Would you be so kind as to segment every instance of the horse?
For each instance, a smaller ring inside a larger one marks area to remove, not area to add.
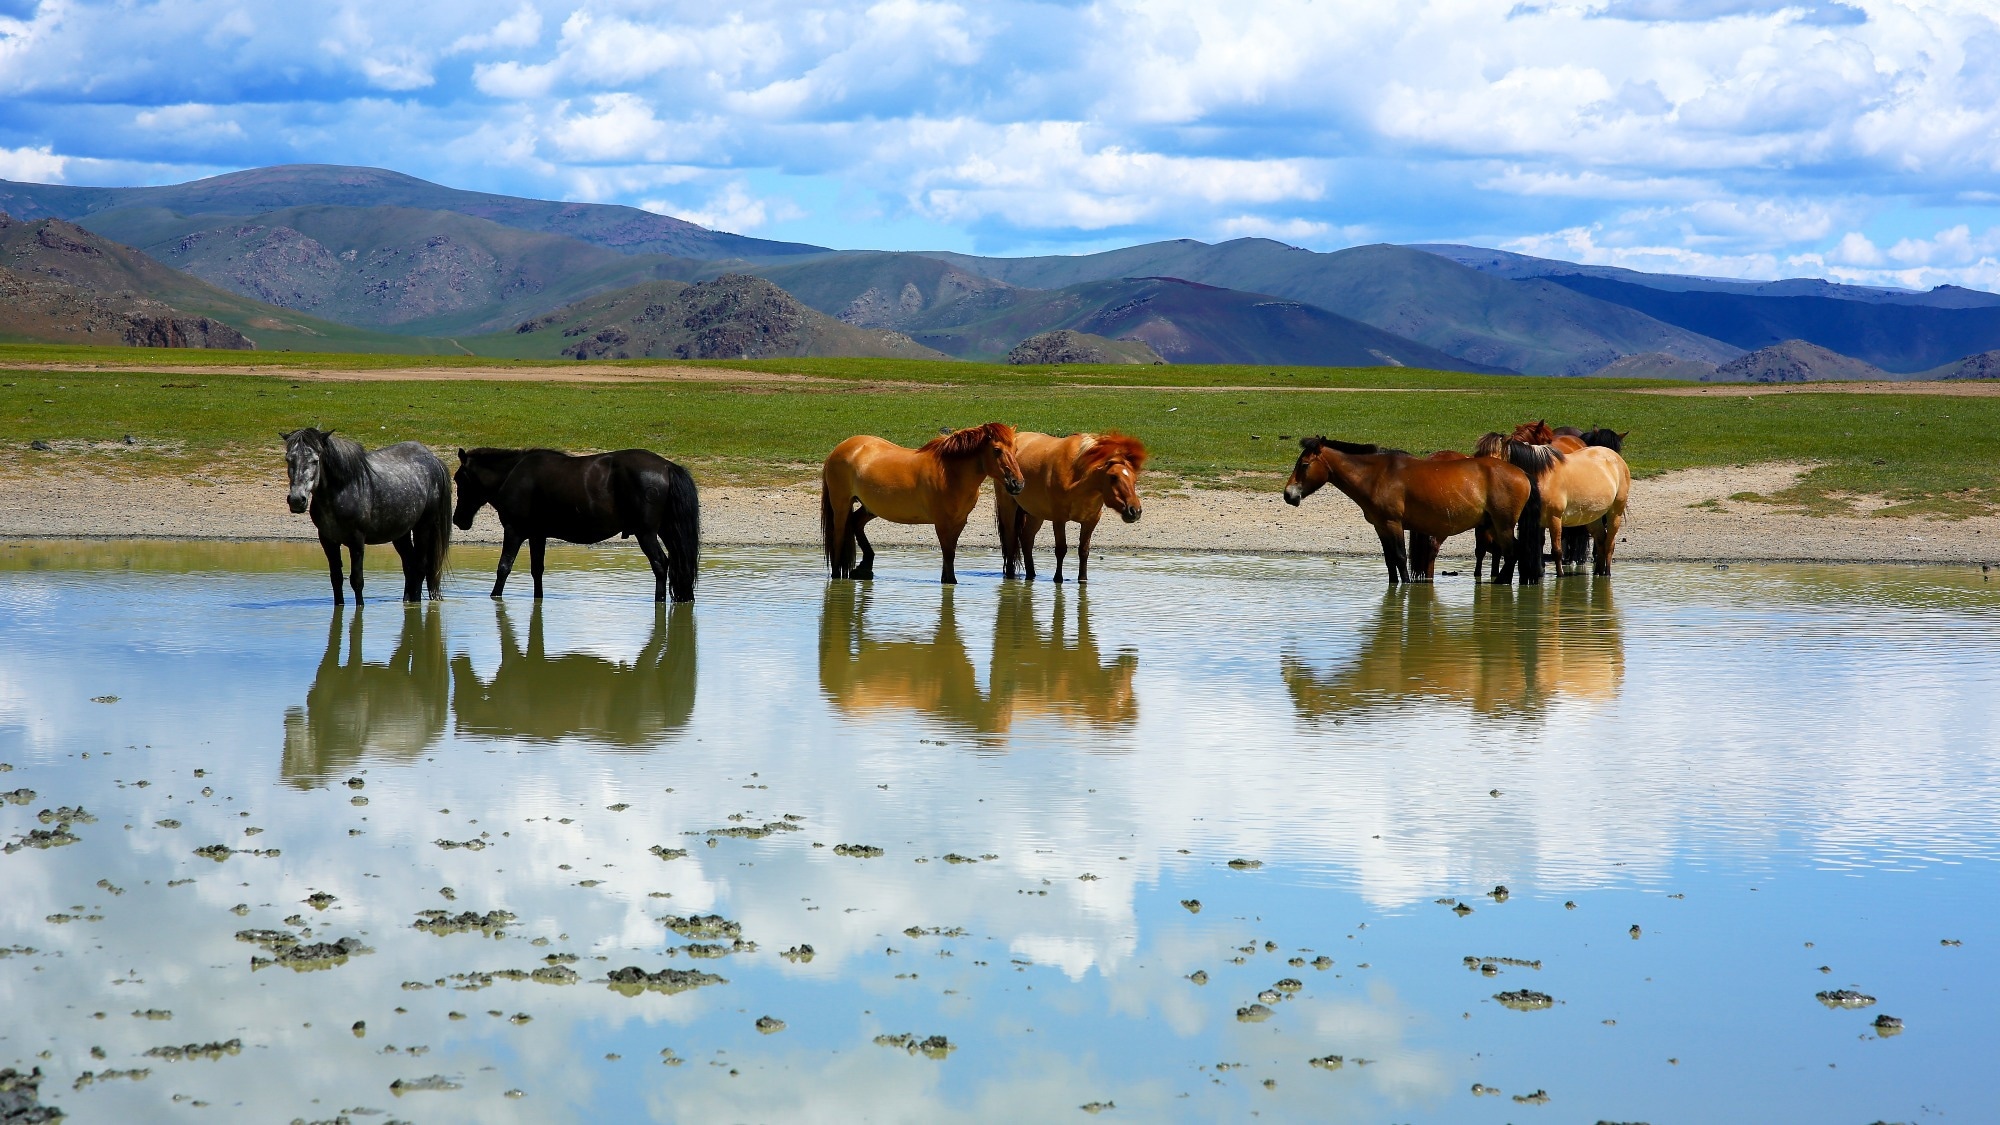
[[[288,504],[292,513],[310,513],[327,560],[335,605],[344,605],[341,547],[347,547],[352,567],[348,576],[357,606],[363,603],[364,547],[370,544],[393,543],[402,561],[405,601],[421,601],[426,585],[431,599],[438,599],[451,536],[452,480],[442,461],[422,443],[403,442],[368,453],[359,443],[327,431],[306,427],[280,435],[285,443],[289,485]]]
[[[548,538],[590,545],[616,536],[636,538],[655,576],[655,601],[692,602],[699,561],[699,500],[694,480],[684,468],[648,450],[632,449],[578,457],[552,449],[500,449],[483,447],[458,451],[459,502],[453,519],[461,529],[469,530],[480,507],[491,503],[503,527],[503,545],[491,597],[500,599],[522,543],[529,545],[535,599],[542,599],[545,550]]]
[[[1496,548],[1503,556],[1516,548],[1515,526],[1533,491],[1530,479],[1513,466],[1492,458],[1428,460],[1374,445],[1339,441],[1320,436],[1301,440],[1301,453],[1284,488],[1284,501],[1295,507],[1329,481],[1355,502],[1379,535],[1390,585],[1413,580],[1403,536],[1406,527],[1438,540],[1485,525],[1492,531]]]
[[[1499,446],[1510,462],[1530,476],[1535,489],[1521,516],[1517,538],[1522,541],[1523,583],[1537,582],[1541,579],[1542,532],[1545,528],[1553,545],[1561,546],[1565,525],[1586,527],[1594,542],[1593,574],[1609,575],[1611,558],[1629,498],[1630,471],[1620,454],[1606,446],[1587,446],[1567,452],[1557,445],[1530,444],[1509,438],[1499,438]],[[1565,554],[1559,549],[1554,557],[1558,578],[1564,574]]]
[[[1014,450],[1015,430],[1005,423],[993,422],[944,434],[914,450],[866,434],[847,439],[832,451],[823,464],[821,517],[824,553],[834,579],[871,580],[874,551],[865,534],[865,524],[876,517],[903,524],[933,524],[942,550],[941,583],[955,584],[955,549],[985,478],[994,478],[1009,495],[1018,495],[1025,485]],[[857,544],[862,555],[858,566],[853,559]]]
[[[1015,450],[1025,484],[1017,497],[995,490],[995,510],[1007,578],[1015,578],[1017,558],[1022,564],[1027,581],[1036,578],[1033,556],[1034,542],[1044,522],[1054,522],[1056,568],[1052,582],[1063,583],[1063,565],[1067,550],[1066,525],[1072,521],[1078,523],[1078,584],[1086,583],[1091,538],[1105,507],[1112,508],[1126,524],[1138,522],[1143,511],[1135,484],[1147,455],[1139,440],[1116,433],[1057,436],[1024,431],[1016,435]]]
[[[1413,573],[1422,573],[1424,582],[1433,580],[1437,558],[1444,541],[1413,530],[1408,533],[1409,543],[1408,547]],[[1487,555],[1493,554],[1493,580],[1500,581],[1501,558],[1495,549],[1492,533],[1482,525],[1474,529],[1475,561],[1473,576],[1475,582],[1480,581]],[[1425,459],[1431,461],[1458,461],[1471,459],[1469,455],[1451,450],[1441,450],[1431,454]]]
[[[1623,440],[1630,432],[1622,433],[1606,428],[1595,428],[1587,432],[1575,426],[1548,427],[1546,420],[1518,425],[1510,436],[1515,440],[1538,445],[1549,445],[1566,455],[1591,446],[1602,446],[1622,454]],[[1586,528],[1572,527],[1564,530],[1560,547],[1563,562],[1570,566],[1581,566],[1590,538]]]

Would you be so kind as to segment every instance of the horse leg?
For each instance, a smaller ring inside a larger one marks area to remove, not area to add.
[[[1623,511],[1618,511],[1605,514],[1595,537],[1594,549],[1593,572],[1598,575],[1609,576],[1611,572],[1611,562],[1618,536],[1622,529]]]
[[[339,544],[322,539],[321,544],[326,557],[335,606],[345,606],[343,586],[344,578]]]
[[[1021,519],[1021,508],[1000,489],[995,489],[995,513],[997,530],[1003,556],[1003,579],[1015,579],[1019,550],[1019,530]]]
[[[1064,583],[1063,568],[1068,549],[1066,520],[1053,520],[1054,553],[1056,564],[1052,579],[1055,584]]]
[[[541,535],[529,538],[529,545],[531,560],[531,572],[533,583],[535,600],[540,601],[543,596],[543,584],[544,562],[547,539]]]
[[[664,602],[667,598],[667,554],[654,531],[647,527],[636,533],[635,538],[649,562],[655,578],[655,602]]]
[[[355,603],[358,607],[363,604],[363,585],[365,544],[357,539],[349,544],[350,563],[349,582],[355,596]]]
[[[942,554],[941,584],[956,585],[955,568],[955,552],[958,540],[963,530],[963,524],[948,527],[940,523],[936,528]]]
[[[1389,584],[1393,586],[1406,580],[1407,568],[1405,560],[1402,528],[1398,524],[1386,523],[1377,525],[1378,537],[1381,543]]]
[[[503,596],[505,586],[525,537],[511,529],[503,529],[503,545],[496,571],[496,581],[489,596],[496,599]]]
[[[423,576],[418,549],[412,534],[406,533],[391,542],[398,554],[404,577],[404,602],[421,601]]]
[[[1017,520],[1019,550],[1022,557],[1025,579],[1031,583],[1038,576],[1034,560],[1034,547],[1044,521],[1027,513],[1023,508]]]
[[[1548,535],[1553,552],[1552,556],[1556,577],[1560,578],[1566,575],[1565,564],[1563,534],[1563,525],[1560,516],[1551,516],[1546,519]]]
[[[1078,545],[1079,567],[1076,581],[1080,586],[1088,582],[1087,573],[1090,545],[1095,526],[1094,522],[1079,524]]]
[[[856,580],[870,580],[874,578],[872,566],[875,556],[875,551],[865,533],[865,525],[876,517],[863,506],[855,512],[849,524],[850,533],[861,552],[860,562],[851,572],[850,577]]]

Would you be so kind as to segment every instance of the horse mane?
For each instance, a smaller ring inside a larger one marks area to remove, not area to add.
[[[358,442],[329,430],[321,430],[308,425],[297,432],[318,457],[327,480],[331,482],[345,482],[367,475],[371,472],[365,448]]]
[[[966,428],[934,438],[919,448],[919,452],[931,452],[942,459],[964,458],[977,455],[987,444],[1001,440],[1012,441],[1015,433],[1013,426],[1000,422],[990,422],[983,425]]]
[[[1552,446],[1528,443],[1504,438],[1503,447],[1505,459],[1531,476],[1537,476],[1551,467],[1566,460],[1566,455]]]
[[[1505,445],[1509,439],[1503,434],[1489,431],[1478,439],[1474,448],[1474,456],[1501,458],[1505,458]]]
[[[1581,439],[1586,437],[1586,433],[1576,426],[1565,425],[1552,428],[1552,436],[1569,436]]]
[[[1322,436],[1301,439],[1301,449],[1309,455],[1315,455],[1325,448],[1331,448],[1339,452],[1350,455],[1368,455],[1382,453],[1397,453],[1403,451],[1383,448],[1375,444],[1348,442]]]
[[[1597,428],[1580,435],[1586,446],[1603,447],[1622,454],[1622,445],[1624,436],[1609,428]]]
[[[1101,467],[1111,461],[1122,458],[1130,464],[1135,473],[1142,469],[1148,453],[1138,439],[1115,432],[1094,435],[1094,439],[1078,456],[1078,468],[1087,473]]]
[[[1557,432],[1550,429],[1545,420],[1539,420],[1535,422],[1518,424],[1509,436],[1514,441],[1537,445],[1548,445],[1554,440]]]

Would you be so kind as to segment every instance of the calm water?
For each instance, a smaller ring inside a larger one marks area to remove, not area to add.
[[[807,552],[714,551],[695,607],[655,610],[635,552],[553,551],[549,601],[485,599],[489,556],[463,551],[443,605],[331,610],[316,550],[290,547],[0,544],[0,763],[0,839],[52,831],[67,805],[76,842],[0,855],[0,1062],[45,1070],[41,1096],[79,1121],[855,1121],[1102,1119],[1418,1121],[1969,1121],[1995,1114],[1989,1079],[2000,839],[2000,599],[1975,569],[1637,566],[1528,592],[1445,585],[1385,595],[1372,561],[1106,556],[1091,592],[1002,583],[988,570],[941,590],[927,555],[898,550],[872,586],[827,585]],[[495,934],[415,929],[429,910],[512,913]],[[678,992],[606,983],[626,966],[722,977]],[[344,961],[258,964],[294,944],[354,939]],[[234,1041],[219,1058],[163,1059],[149,1049]],[[1551,1007],[1517,1011],[1494,998],[1521,989],[1549,995]],[[940,1059],[876,1037],[948,1038]],[[1848,1010],[1815,999],[1840,988],[1877,998]]]

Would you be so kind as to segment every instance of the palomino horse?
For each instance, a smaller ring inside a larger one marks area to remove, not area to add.
[[[1518,425],[1510,436],[1513,440],[1533,445],[1547,445],[1564,454],[1574,453],[1587,447],[1602,446],[1622,454],[1623,442],[1630,431],[1622,433],[1606,428],[1597,428],[1587,431],[1571,426],[1549,427],[1545,420]],[[1560,544],[1562,563],[1572,567],[1582,565],[1591,538],[1588,529],[1578,526],[1565,527]]]
[[[822,475],[822,526],[824,551],[834,579],[871,580],[874,551],[865,534],[865,524],[876,517],[903,524],[933,524],[943,553],[941,583],[955,584],[955,549],[985,478],[995,479],[1008,494],[1019,495],[1025,484],[1014,452],[1015,430],[1002,422],[991,422],[939,436],[915,451],[874,436],[855,436],[839,444],[825,460]],[[862,551],[859,566],[853,561],[856,546]]]
[[[1491,529],[1496,551],[1504,557],[1515,548],[1515,526],[1529,500],[1533,485],[1527,476],[1513,466],[1493,458],[1479,457],[1455,460],[1427,460],[1376,446],[1315,437],[1301,440],[1302,451],[1284,488],[1284,500],[1295,507],[1329,481],[1356,503],[1380,537],[1390,584],[1413,580],[1403,536],[1406,529],[1440,540],[1482,526]]]
[[[1607,446],[1588,446],[1566,453],[1557,445],[1531,445],[1507,437],[1498,443],[1509,461],[1532,477],[1535,491],[1522,515],[1519,536],[1522,540],[1523,583],[1540,581],[1542,550],[1541,528],[1548,532],[1551,545],[1558,548],[1555,558],[1557,576],[1563,575],[1565,562],[1561,549],[1564,527],[1587,527],[1594,543],[1593,574],[1607,575],[1629,498],[1630,472],[1621,455]]]
[[[285,442],[289,484],[288,503],[292,513],[310,512],[327,559],[335,604],[343,605],[341,548],[346,546],[351,560],[349,580],[358,606],[363,601],[364,546],[368,544],[393,543],[402,561],[405,601],[420,601],[427,585],[430,598],[438,598],[451,535],[452,480],[442,461],[420,442],[403,442],[370,453],[353,440],[308,427],[280,435]]]
[[[995,508],[1004,561],[1004,577],[1015,577],[1017,557],[1022,563],[1027,580],[1036,578],[1033,556],[1034,542],[1044,521],[1054,523],[1055,583],[1063,583],[1063,564],[1067,551],[1066,523],[1078,523],[1079,583],[1086,583],[1091,538],[1105,506],[1114,509],[1125,523],[1136,523],[1142,514],[1135,483],[1147,455],[1139,440],[1118,434],[1078,434],[1061,438],[1034,432],[1017,433],[1015,450],[1025,484],[1016,498],[996,489]]]
[[[523,541],[529,545],[535,599],[542,599],[545,550],[549,537],[575,543],[597,543],[615,536],[636,538],[655,575],[655,600],[682,602],[691,601],[699,564],[699,504],[695,482],[684,468],[649,451],[635,449],[577,457],[553,449],[459,449],[460,466],[456,475],[460,497],[454,518],[461,529],[469,530],[481,506],[491,503],[502,524],[504,540],[491,597],[500,598]]]

